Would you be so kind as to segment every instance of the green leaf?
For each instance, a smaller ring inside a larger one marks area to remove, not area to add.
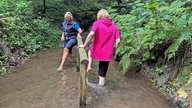
[[[128,54],[127,54],[123,56],[122,59],[121,63],[123,68],[123,73],[125,74],[130,66],[131,61],[130,60],[128,57]]]
[[[188,76],[190,76],[189,80],[188,80],[186,85],[188,85],[192,83],[192,73]]]
[[[181,87],[177,92],[179,96],[180,97],[186,99],[188,95]]]

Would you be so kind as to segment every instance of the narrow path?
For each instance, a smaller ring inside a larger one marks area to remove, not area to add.
[[[36,56],[30,58],[25,64],[15,69],[16,72],[0,79],[0,108],[63,108],[63,100],[62,100],[64,96],[62,83],[61,74],[56,72],[56,70],[59,64],[61,58],[62,50],[61,48],[55,48],[57,49],[53,49],[42,51],[41,51],[35,55]]]
[[[75,64],[73,61],[72,65],[66,64],[65,71],[59,72],[55,72],[60,62],[61,57],[62,53],[62,48],[54,48],[52,49],[46,50],[38,52],[35,56],[32,57],[24,64],[12,70],[15,70],[15,72],[9,75],[0,78],[0,108],[79,108],[79,73],[75,71]],[[174,108],[167,104],[167,100],[160,95],[156,90],[152,88],[150,81],[146,78],[137,74],[133,74],[131,73],[124,76],[121,73],[117,68],[117,62],[110,62],[109,72],[107,78],[106,88],[108,89],[108,92],[99,92],[92,88],[88,87],[87,94],[87,108]],[[91,73],[94,77],[89,76],[90,83],[97,80],[97,64],[93,66],[93,72]]]

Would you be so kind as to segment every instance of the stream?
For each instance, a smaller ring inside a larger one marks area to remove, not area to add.
[[[29,59],[23,64],[13,68],[11,68],[11,74],[5,75],[0,78],[0,108],[79,108],[79,72],[76,72],[75,59],[76,55],[73,55],[73,59],[72,63],[65,63],[65,69],[61,72],[56,71],[60,63],[62,54],[62,47],[52,48],[53,49],[42,50],[38,52]],[[86,108],[175,108],[169,100],[168,98],[161,94],[158,90],[154,88],[150,80],[146,77],[139,74],[140,73],[129,72],[124,76],[118,66],[118,63],[115,61],[110,62],[108,72],[106,78],[106,84],[103,88],[97,85],[98,81],[97,70],[98,72],[98,61],[93,61],[92,73],[88,76]],[[72,52],[75,53],[75,51]]]

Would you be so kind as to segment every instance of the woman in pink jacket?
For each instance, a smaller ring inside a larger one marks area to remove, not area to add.
[[[92,59],[100,61],[99,62],[99,73],[98,71],[99,77],[99,85],[104,86],[105,82],[105,79],[109,64],[109,63],[113,58],[114,53],[118,46],[120,42],[120,36],[118,30],[116,26],[110,19],[109,13],[104,9],[102,9],[98,12],[97,17],[97,21],[94,22],[92,26],[91,30],[86,39],[84,45],[80,45],[79,47],[81,47],[85,48],[86,46],[92,38],[92,37],[94,38],[92,44],[90,48],[90,57],[87,72],[89,73],[91,69],[91,63]]]

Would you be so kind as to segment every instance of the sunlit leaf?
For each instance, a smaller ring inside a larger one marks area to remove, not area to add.
[[[186,99],[188,95],[181,87],[177,92],[179,96],[180,97]]]

